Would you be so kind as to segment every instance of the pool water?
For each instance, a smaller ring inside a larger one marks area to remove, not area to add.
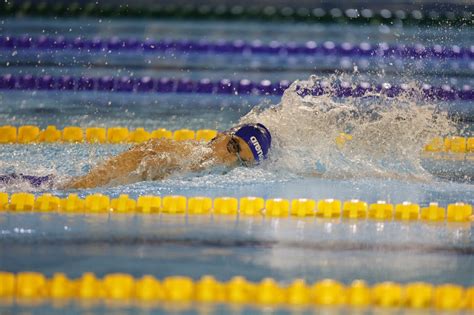
[[[275,144],[273,156],[257,167],[210,171],[197,174],[178,174],[162,181],[150,181],[75,191],[31,187],[25,183],[1,186],[1,190],[10,193],[28,191],[38,195],[47,192],[63,197],[76,192],[82,197],[96,192],[115,197],[124,193],[135,199],[141,195],[228,196],[233,197],[256,196],[266,198],[360,199],[371,203],[382,199],[393,204],[410,201],[424,206],[434,201],[443,206],[459,201],[474,204],[474,188],[472,181],[458,176],[449,180],[435,177],[436,171],[459,167],[459,161],[438,162],[421,159],[420,148],[433,136],[457,135],[472,136],[474,116],[472,101],[431,101],[374,95],[361,100],[353,98],[314,97],[300,98],[291,88],[283,97],[188,94],[142,94],[122,92],[40,91],[0,91],[0,125],[75,126],[166,128],[172,130],[183,128],[224,130],[242,121],[262,121],[274,132]],[[208,273],[223,281],[240,274],[255,282],[269,276],[284,284],[301,277],[309,282],[329,278],[346,283],[362,278],[369,283],[426,281],[433,284],[450,283],[474,286],[474,243],[472,223],[385,222],[317,219],[169,215],[20,213],[0,212],[0,270],[18,272],[27,270],[38,271],[50,276],[56,272],[64,272],[72,278],[90,270],[99,276],[114,272],[125,272],[137,277],[148,273],[161,278],[171,275],[184,275],[197,279]],[[72,51],[42,52],[0,50],[0,74],[144,76],[182,78],[300,80],[302,84],[312,85],[312,80],[389,82],[417,85],[420,81],[436,85],[474,85],[473,60],[395,60],[358,58],[345,60],[335,57],[300,58],[288,63],[285,57],[173,54],[165,55],[99,52],[94,55]],[[111,37],[223,39],[305,41],[413,43],[472,46],[473,34],[470,28],[454,29],[392,26],[366,26],[224,22],[150,21],[94,19],[45,19],[25,18],[1,18],[0,35]],[[127,149],[127,145],[62,144],[1,145],[0,156],[0,174],[19,173],[38,175],[54,174],[59,181],[82,174],[107,157]],[[160,306],[153,310],[138,310],[133,307],[85,310],[100,313],[166,312],[171,310]],[[343,131],[354,133],[354,141],[341,151],[333,144],[334,136]],[[208,309],[193,305],[183,311],[227,313],[235,311],[224,306]],[[61,313],[59,309],[43,304],[34,313]],[[472,159],[464,161],[462,173],[473,174]],[[318,163],[324,165],[324,175],[311,175]],[[82,314],[85,309],[71,304],[66,311]],[[2,309],[8,313],[23,310],[20,306]],[[249,308],[238,311],[253,313],[262,310]],[[452,115],[461,116],[460,121],[452,122]],[[441,110],[438,119],[432,117]]]

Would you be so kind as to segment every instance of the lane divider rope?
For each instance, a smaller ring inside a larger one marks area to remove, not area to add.
[[[218,41],[175,39],[152,40],[122,39],[115,37],[104,39],[98,37],[91,39],[85,39],[80,37],[72,38],[67,38],[63,36],[52,37],[48,36],[32,37],[26,36],[0,36],[0,49],[19,50],[30,49],[52,51],[70,50],[83,51],[87,53],[97,51],[112,52],[121,51],[154,53],[159,52],[182,52],[238,54],[293,55],[327,55],[373,57],[392,57],[417,59],[428,58],[474,59],[474,45],[469,47],[462,47],[455,45],[448,47],[437,45],[426,47],[422,44],[408,45],[390,45],[386,43],[373,44],[367,43],[362,43],[355,45],[347,42],[339,44],[329,41],[318,43],[314,41],[303,43],[273,41],[267,44],[257,40],[251,42],[240,40],[228,41],[224,40]]]
[[[147,302],[167,302],[182,303],[187,302],[210,303],[227,303],[235,305],[273,306],[338,307],[345,306],[351,308],[369,307],[450,310],[474,310],[474,287],[465,287],[454,284],[434,284],[422,282],[411,282],[404,284],[393,282],[384,282],[368,285],[364,280],[356,280],[348,285],[329,279],[308,283],[303,279],[295,279],[287,284],[279,283],[271,278],[264,278],[257,283],[236,275],[227,281],[220,281],[211,275],[206,275],[197,280],[184,276],[169,276],[159,280],[151,274],[137,278],[125,273],[115,273],[107,274],[100,278],[91,272],[83,273],[81,277],[72,279],[63,273],[55,273],[49,278],[40,272],[20,272],[16,274],[0,271],[0,298],[15,298],[15,303],[27,302],[28,299],[74,301],[124,301],[140,303]]]
[[[376,11],[369,9],[358,9],[354,8],[342,9],[338,8],[304,7],[249,6],[234,5],[230,6],[222,5],[215,5],[171,4],[163,5],[155,4],[144,7],[123,5],[115,6],[93,2],[81,4],[77,2],[70,3],[39,1],[9,1],[0,3],[0,15],[9,16],[78,17],[123,17],[171,19],[232,20],[288,21],[292,22],[296,21],[312,23],[326,23],[375,25],[384,24],[421,25],[473,26],[472,13],[468,10],[459,11],[439,10],[432,10],[428,11],[412,10],[408,11],[383,9]]]
[[[0,126],[0,144],[15,143],[23,144],[40,143],[54,143],[58,142],[71,143],[80,143],[84,142],[93,143],[107,143],[111,144],[132,143],[139,143],[147,141],[151,139],[158,139],[162,138],[173,139],[177,141],[194,140],[207,142],[214,138],[217,134],[217,130],[207,129],[192,130],[188,129],[180,129],[173,131],[163,128],[147,131],[143,128],[138,128],[131,130],[125,127],[111,127],[107,128],[95,127],[82,128],[77,126],[68,126],[61,130],[57,129],[53,124],[42,130],[37,126],[27,125],[17,127],[7,125],[5,126]]]
[[[173,131],[163,128],[148,131],[141,127],[132,130],[125,127],[111,127],[107,128],[99,127],[90,127],[82,128],[78,126],[67,126],[62,130],[53,125],[49,125],[45,129],[41,129],[37,126],[31,125],[25,125],[17,127],[9,125],[0,126],[0,144],[11,144],[16,143],[21,144],[44,143],[80,143],[84,142],[91,143],[107,143],[111,144],[134,143],[139,143],[154,139],[166,138],[178,141],[193,140],[204,141],[208,142],[218,134],[218,130],[208,129],[191,130],[189,129],[180,129]],[[474,137],[468,137],[452,136],[444,138],[438,137],[431,140],[424,148],[425,153],[439,153],[443,152],[452,153],[474,153]],[[335,144],[340,148],[353,138],[351,134],[341,133],[335,139]]]
[[[160,214],[173,214],[256,217],[275,217],[279,218],[298,217],[316,217],[324,219],[346,219],[363,220],[367,219],[389,221],[393,220],[431,222],[469,222],[474,220],[471,204],[460,202],[448,204],[446,209],[435,202],[423,207],[416,203],[406,202],[398,204],[393,204],[383,201],[370,204],[359,200],[351,200],[343,201],[336,199],[324,199],[318,200],[302,198],[292,200],[281,198],[264,199],[257,197],[243,197],[239,199],[232,197],[222,197],[212,198],[199,196],[195,197],[187,197],[179,195],[159,196],[148,195],[139,197],[135,200],[124,194],[114,198],[98,193],[85,196],[84,200],[72,192],[63,199],[48,193],[43,194],[37,197],[30,193],[14,193],[10,196],[6,193],[0,192],[0,211],[19,212],[49,212],[82,214],[87,213],[137,213]]]
[[[441,138],[443,137],[437,137],[431,140],[424,148],[424,152],[429,153],[438,153],[442,152],[455,153],[474,153],[474,137],[468,137],[453,136],[449,137]]]
[[[36,90],[79,91],[125,92],[172,93],[194,93],[240,95],[272,95],[281,96],[290,85],[289,81],[285,80],[274,82],[267,80],[256,82],[246,79],[235,81],[224,79],[213,82],[209,79],[193,80],[185,78],[178,79],[164,78],[154,78],[147,76],[139,78],[102,76],[102,77],[82,77],[64,76],[56,77],[48,75],[39,76],[27,75],[15,75],[7,74],[0,76],[0,90]],[[373,93],[380,93],[388,97],[395,97],[401,95],[419,97],[430,100],[443,100],[447,101],[462,100],[474,100],[474,90],[468,85],[464,85],[460,88],[448,85],[437,87],[425,84],[416,89],[411,86],[404,84],[398,86],[387,83],[376,85],[365,82],[355,85],[345,82],[338,84],[332,84],[322,81],[317,84],[311,89],[296,87],[297,93],[303,97],[309,95],[315,96],[328,95],[335,97],[363,97]]]

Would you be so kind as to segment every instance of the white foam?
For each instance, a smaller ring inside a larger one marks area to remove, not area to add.
[[[312,89],[320,80],[317,76],[311,76],[307,81],[295,81],[285,92],[280,103],[269,108],[257,107],[241,119],[240,123],[259,122],[268,127],[272,134],[272,146],[271,157],[264,167],[272,169],[287,170],[293,173],[311,175],[315,173],[331,178],[378,177],[427,180],[432,176],[421,167],[420,152],[425,144],[433,137],[456,133],[455,123],[449,119],[446,112],[439,111],[436,105],[415,96],[400,96],[391,98],[379,93],[373,93],[366,97],[333,98],[331,94],[319,96],[308,95],[303,97],[297,93],[297,87]],[[354,137],[341,150],[336,146],[335,139],[342,132],[349,133]]]

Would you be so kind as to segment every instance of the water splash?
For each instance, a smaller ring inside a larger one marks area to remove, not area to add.
[[[254,169],[240,167],[232,170],[213,168],[204,172],[192,173],[180,172],[164,180],[162,184],[172,187],[226,187],[230,185],[242,185],[286,181],[305,176],[319,176],[327,178],[371,178],[376,177],[406,180],[415,179],[429,182],[433,176],[423,168],[419,152],[432,137],[456,134],[456,123],[449,119],[447,113],[442,111],[434,104],[412,95],[391,98],[381,93],[374,92],[364,98],[333,98],[330,93],[319,96],[306,95],[301,97],[301,89],[312,90],[321,79],[312,75],[308,80],[294,82],[284,94],[279,104],[272,106],[264,105],[255,107],[252,111],[242,118],[240,122],[262,122],[272,131],[273,146],[270,159]],[[75,145],[65,148],[62,144],[57,146],[48,145],[46,150],[42,145],[30,146],[19,152],[13,151],[14,156],[5,151],[0,166],[3,173],[25,173],[39,176],[53,174],[59,183],[73,175],[84,174],[93,166],[111,156],[123,151],[126,147],[90,146],[84,147]],[[204,154],[206,147],[202,147],[181,164],[181,169],[189,170],[189,163],[198,159],[198,156]],[[341,132],[350,133],[354,138],[341,147],[336,146],[335,140]],[[22,182],[7,188],[10,189],[35,190]],[[337,83],[338,78],[334,78],[328,84]],[[71,161],[66,163],[58,163],[58,161]],[[153,178],[153,173],[146,177]]]
[[[446,112],[440,111],[436,105],[414,95],[391,98],[381,93],[374,92],[362,98],[334,98],[330,92],[321,96],[302,95],[301,90],[312,90],[322,79],[312,75],[307,81],[296,81],[285,91],[280,104],[269,108],[257,107],[241,119],[240,123],[260,122],[266,125],[271,131],[274,139],[271,158],[265,167],[300,174],[315,175],[333,178],[380,177],[407,179],[411,178],[427,180],[432,176],[421,167],[420,153],[424,145],[433,137],[456,133],[456,125],[448,116]],[[336,145],[335,140],[341,132],[349,133],[354,137],[341,148]],[[338,78],[332,78],[333,84]]]

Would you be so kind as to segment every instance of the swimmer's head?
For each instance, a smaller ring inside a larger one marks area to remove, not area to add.
[[[222,163],[229,165],[233,165],[240,162],[240,165],[249,166],[266,158],[268,155],[271,144],[271,135],[267,128],[261,124],[243,124],[218,134],[209,144],[213,147],[213,151],[217,159]]]
[[[253,155],[255,161],[260,161],[267,158],[269,150],[271,146],[271,135],[269,131],[263,124],[258,123],[256,124],[245,124],[237,126],[229,130],[227,133],[234,135],[242,139],[246,142],[250,149]]]

